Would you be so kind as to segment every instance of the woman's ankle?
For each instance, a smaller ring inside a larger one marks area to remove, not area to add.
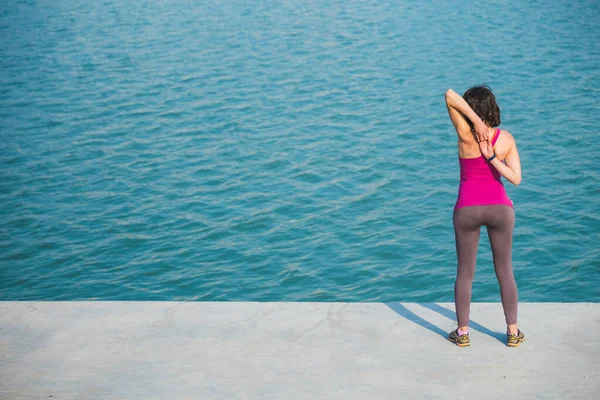
[[[511,325],[507,325],[507,333],[510,334],[517,334],[519,330],[517,324],[509,324]]]

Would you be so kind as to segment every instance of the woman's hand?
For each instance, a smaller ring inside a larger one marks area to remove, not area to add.
[[[488,127],[483,123],[479,123],[481,124],[474,124],[474,132],[478,143],[480,143],[484,141],[490,141],[492,137],[490,137],[494,134],[490,134]]]
[[[479,142],[479,147],[482,154],[486,159],[488,159],[494,155],[494,150],[492,145],[489,140],[487,140]]]

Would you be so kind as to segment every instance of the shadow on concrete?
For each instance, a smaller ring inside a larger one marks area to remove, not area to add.
[[[446,332],[409,310],[399,302],[388,302],[384,304],[401,316],[441,336],[446,340],[449,332]],[[420,305],[438,313],[456,322],[456,316],[455,311],[446,308],[434,303],[417,303]],[[469,327],[488,335],[498,340],[502,343],[505,343],[506,337],[504,333],[498,332],[494,332],[487,328],[471,320],[469,321]]]
[[[472,328],[480,332],[488,335],[496,339],[504,344],[506,340],[506,334],[501,332],[495,332],[477,323],[470,319],[469,322],[469,328]],[[448,318],[456,322],[456,315],[455,311],[446,308],[439,305],[435,303],[419,303],[419,304]]]
[[[446,340],[448,333],[444,331],[440,328],[436,326],[415,314],[400,303],[398,302],[388,302],[384,304],[386,305],[398,314],[403,317],[435,333],[441,335]]]

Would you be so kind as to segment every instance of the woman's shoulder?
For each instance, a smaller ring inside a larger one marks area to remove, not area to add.
[[[504,157],[511,149],[516,147],[516,142],[514,136],[508,131],[502,129],[500,134],[494,147],[497,149],[497,153],[501,153],[498,155],[502,155],[501,159],[505,158]]]
[[[499,136],[498,141],[502,141],[503,142],[512,144],[516,144],[516,142],[514,136],[507,130],[501,129],[501,132]]]

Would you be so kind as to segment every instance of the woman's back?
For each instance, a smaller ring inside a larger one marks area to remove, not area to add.
[[[508,197],[501,181],[501,175],[494,167],[489,164],[476,147],[480,156],[469,158],[459,157],[460,171],[460,182],[458,196],[455,209],[471,206],[492,205],[496,204],[505,205],[512,207],[512,202]],[[496,145],[502,135],[500,129],[496,129],[495,133],[491,141],[492,146]],[[509,146],[508,140],[505,146]]]
[[[511,133],[505,130],[500,130],[500,133],[497,137],[497,139],[493,145],[494,152],[499,160],[503,161],[512,148],[516,148],[516,143],[514,138]],[[465,136],[466,137],[458,142],[458,149],[459,157],[467,159],[481,157],[482,155],[479,144],[473,135]]]

